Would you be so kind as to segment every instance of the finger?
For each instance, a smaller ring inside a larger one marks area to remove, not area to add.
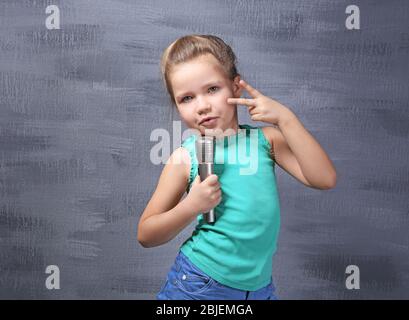
[[[256,106],[256,101],[254,99],[240,98],[228,98],[227,102],[230,104],[237,104],[249,106]]]
[[[208,185],[213,186],[217,185],[218,183],[218,176],[214,174],[212,174],[206,178],[205,181],[206,181]]]
[[[262,115],[258,114],[255,114],[251,116],[251,120],[256,121],[262,121]]]
[[[250,115],[253,116],[258,113],[256,107],[250,107],[249,110]]]
[[[256,98],[262,95],[261,93],[246,82],[244,80],[240,80],[239,84],[247,91],[248,91],[250,95],[254,98]]]
[[[215,199],[221,198],[222,195],[221,192],[216,192],[212,194],[212,197]]]
[[[220,196],[216,193],[214,193],[210,196],[214,199],[220,198],[218,197]]]

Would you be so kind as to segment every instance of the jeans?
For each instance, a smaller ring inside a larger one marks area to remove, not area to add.
[[[157,300],[278,300],[274,293],[275,289],[272,279],[268,285],[255,291],[247,291],[238,289],[223,285],[203,272],[197,267],[180,251],[179,252],[168,274],[165,282],[156,296]]]

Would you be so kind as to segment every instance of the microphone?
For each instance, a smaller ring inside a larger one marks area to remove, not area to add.
[[[198,162],[198,173],[202,182],[205,179],[210,175],[214,173],[214,154],[215,136],[199,136],[196,141],[196,155]],[[211,209],[209,212],[203,213],[204,220],[208,223],[214,223],[216,219],[214,209]]]

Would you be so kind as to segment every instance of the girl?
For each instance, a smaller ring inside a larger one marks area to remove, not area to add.
[[[251,158],[257,160],[257,169],[250,174],[241,174],[245,164],[226,162],[215,166],[215,173],[200,181],[195,149],[196,135],[191,135],[171,155],[164,168],[155,191],[140,219],[138,227],[138,241],[145,247],[159,246],[171,240],[194,220],[198,222],[192,235],[183,243],[162,287],[156,299],[226,299],[231,300],[254,299],[275,299],[272,275],[272,258],[275,251],[280,222],[279,201],[274,169],[276,163],[283,169],[306,186],[319,189],[329,189],[335,187],[336,173],[330,158],[289,108],[264,95],[241,79],[236,68],[236,58],[231,48],[218,37],[207,35],[188,35],[175,41],[162,53],[161,68],[165,85],[173,104],[188,127],[207,135],[214,135],[218,141],[214,156],[223,160],[230,150],[228,142],[234,141],[238,147],[256,143],[256,148],[250,148]],[[265,122],[271,126],[259,127],[238,124],[237,105],[245,105],[252,120]],[[206,223],[201,214],[213,208],[215,209],[216,223]],[[241,98],[243,88],[251,95],[250,99]],[[256,139],[252,139],[251,132],[257,132]],[[188,195],[182,199],[186,190]]]

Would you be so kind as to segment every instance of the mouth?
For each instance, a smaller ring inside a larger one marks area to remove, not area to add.
[[[214,125],[217,121],[217,117],[208,117],[204,118],[204,119],[200,121],[199,125],[207,126],[212,125]]]
[[[200,120],[199,124],[202,124],[210,121],[217,118],[218,117],[208,117],[204,118],[201,122]]]

